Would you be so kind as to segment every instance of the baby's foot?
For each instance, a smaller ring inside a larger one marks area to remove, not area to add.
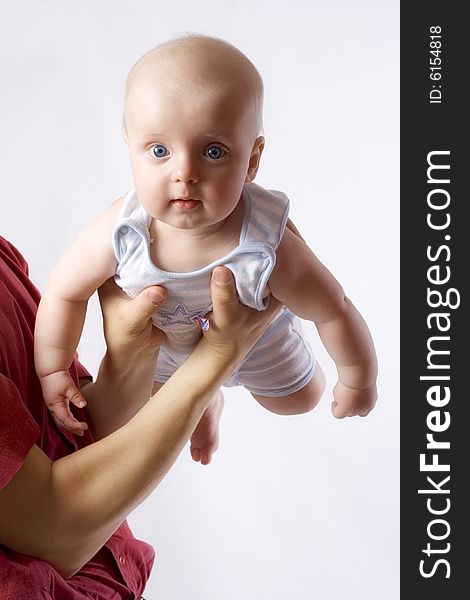
[[[222,392],[218,390],[212,399],[210,404],[202,416],[191,437],[191,443],[190,450],[193,460],[207,466],[211,462],[212,454],[217,450],[219,442],[219,423],[224,403],[224,397]]]

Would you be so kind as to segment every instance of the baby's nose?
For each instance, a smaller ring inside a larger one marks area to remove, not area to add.
[[[180,157],[177,163],[175,174],[175,181],[177,181],[186,183],[190,182],[195,183],[199,180],[198,171],[196,161],[188,155],[185,155]]]

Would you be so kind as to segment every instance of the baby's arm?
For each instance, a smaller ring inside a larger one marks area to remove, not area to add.
[[[270,292],[300,317],[314,322],[326,349],[336,364],[339,380],[334,390],[333,414],[337,417],[360,415],[366,415],[374,406],[376,399],[377,360],[370,332],[363,318],[345,294],[339,283],[320,261],[316,257],[306,244],[287,228],[276,254],[277,258],[276,265],[269,281]]]
[[[79,435],[83,435],[83,430],[87,428],[86,423],[79,423],[73,416],[69,407],[69,401],[78,406],[83,406],[87,403],[74,384],[68,372],[79,341],[85,317],[88,299],[100,285],[114,273],[116,265],[112,244],[112,232],[121,202],[117,201],[108,210],[89,225],[80,235],[60,260],[53,270],[48,284],[39,306],[35,330],[35,363],[37,374],[41,382],[44,398],[56,421],[69,430]]]

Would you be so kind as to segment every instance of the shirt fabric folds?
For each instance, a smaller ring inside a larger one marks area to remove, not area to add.
[[[40,295],[28,276],[27,264],[15,247],[0,236],[0,489],[7,485],[21,467],[32,446],[36,444],[53,461],[94,442],[89,428],[81,438],[58,428],[51,417],[43,399],[40,383],[35,373],[33,351],[34,322]],[[152,546],[134,538],[125,521],[103,547],[79,572],[69,579],[63,579],[54,568],[43,560],[22,554],[0,545],[0,598],[4,600],[15,599],[27,600],[31,599],[80,600],[84,599],[107,600],[140,598],[150,574],[155,555]],[[75,358],[70,373],[77,384],[79,377],[91,377]],[[72,407],[78,420],[90,423],[86,410]]]

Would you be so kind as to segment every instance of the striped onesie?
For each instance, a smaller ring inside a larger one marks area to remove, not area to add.
[[[244,217],[238,246],[228,254],[200,269],[187,273],[174,273],[160,270],[151,260],[149,227],[152,218],[140,204],[134,190],[125,196],[113,234],[113,245],[117,263],[115,281],[129,296],[134,297],[143,289],[151,285],[160,285],[166,288],[168,297],[163,309],[154,314],[153,323],[165,332],[167,337],[165,345],[161,347],[156,368],[155,381],[166,382],[192,350],[201,336],[200,328],[196,321],[211,310],[210,279],[212,270],[219,265],[226,265],[233,272],[240,301],[244,304],[259,310],[266,309],[268,293],[266,287],[276,261],[275,251],[282,237],[288,216],[289,200],[282,192],[266,190],[254,183],[244,185],[241,198],[244,203]],[[293,393],[306,385],[314,375],[315,363],[311,347],[303,336],[300,320],[285,307],[245,358],[238,370],[223,384],[228,387],[242,385],[253,393],[269,397],[279,397]]]

